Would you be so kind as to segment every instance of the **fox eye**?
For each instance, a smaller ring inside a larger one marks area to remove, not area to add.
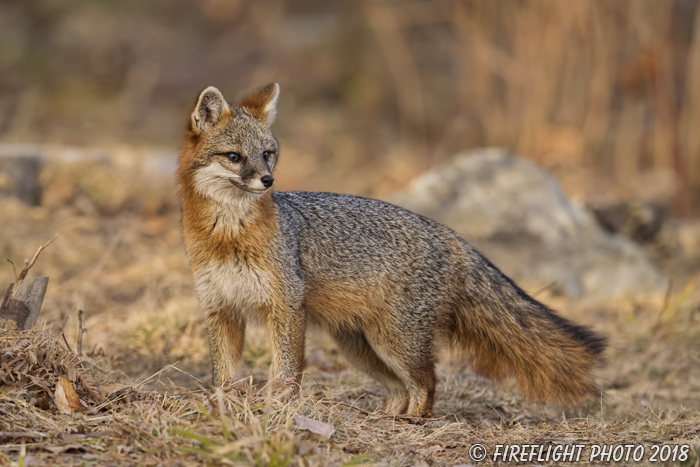
[[[274,151],[264,151],[262,154],[262,156],[266,162],[269,160],[270,156],[272,156],[274,153]]]
[[[241,158],[241,155],[235,152],[228,152],[230,153],[226,153],[225,155],[230,161],[235,163],[240,162]]]

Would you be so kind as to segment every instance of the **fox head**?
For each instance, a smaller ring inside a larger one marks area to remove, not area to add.
[[[181,183],[184,179],[201,195],[223,203],[238,199],[256,197],[268,191],[274,183],[273,171],[279,156],[279,144],[270,129],[276,114],[276,104],[279,94],[279,84],[271,83],[257,90],[232,105],[228,103],[217,88],[210,86],[202,91],[195,102],[189,121],[185,143],[178,170]]]

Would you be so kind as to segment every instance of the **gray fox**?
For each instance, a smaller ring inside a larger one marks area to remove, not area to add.
[[[207,320],[215,384],[221,384],[234,377],[241,358],[247,321],[260,321],[269,329],[273,350],[275,375],[300,381],[303,370],[306,328],[310,324],[320,325],[330,334],[349,361],[385,385],[389,393],[383,408],[388,414],[431,415],[436,383],[435,364],[437,345],[444,341],[467,352],[475,372],[496,380],[513,375],[525,397],[538,403],[578,404],[597,392],[591,371],[601,360],[605,340],[587,328],[572,323],[532,298],[452,230],[435,221],[382,201],[340,194],[305,192],[272,192],[273,173],[279,157],[279,145],[270,129],[275,117],[280,86],[269,83],[231,106],[216,87],[208,87],[199,94],[190,117],[176,175],[181,199],[183,233],[199,301]]]

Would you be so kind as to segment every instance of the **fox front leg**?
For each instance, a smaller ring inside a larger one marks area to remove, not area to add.
[[[243,351],[246,322],[239,314],[229,310],[207,312],[208,333],[213,370],[213,381],[215,385],[220,385],[229,380],[234,379],[239,366]]]
[[[297,383],[301,381],[303,367],[305,347],[305,334],[306,318],[304,313],[300,310],[287,307],[281,307],[270,310],[266,321],[270,333],[273,349],[275,376],[287,379],[291,379]]]

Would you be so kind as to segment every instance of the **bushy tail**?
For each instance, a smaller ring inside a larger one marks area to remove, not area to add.
[[[586,327],[577,325],[558,315],[552,310],[530,297],[484,258],[474,252],[467,275],[467,288],[456,313],[455,325],[452,329],[452,340],[472,356],[472,364],[476,372],[486,377],[497,380],[510,376],[514,376],[525,397],[533,402],[573,406],[582,403],[597,393],[598,388],[593,379],[592,369],[602,362],[602,354],[605,348],[605,340]]]

